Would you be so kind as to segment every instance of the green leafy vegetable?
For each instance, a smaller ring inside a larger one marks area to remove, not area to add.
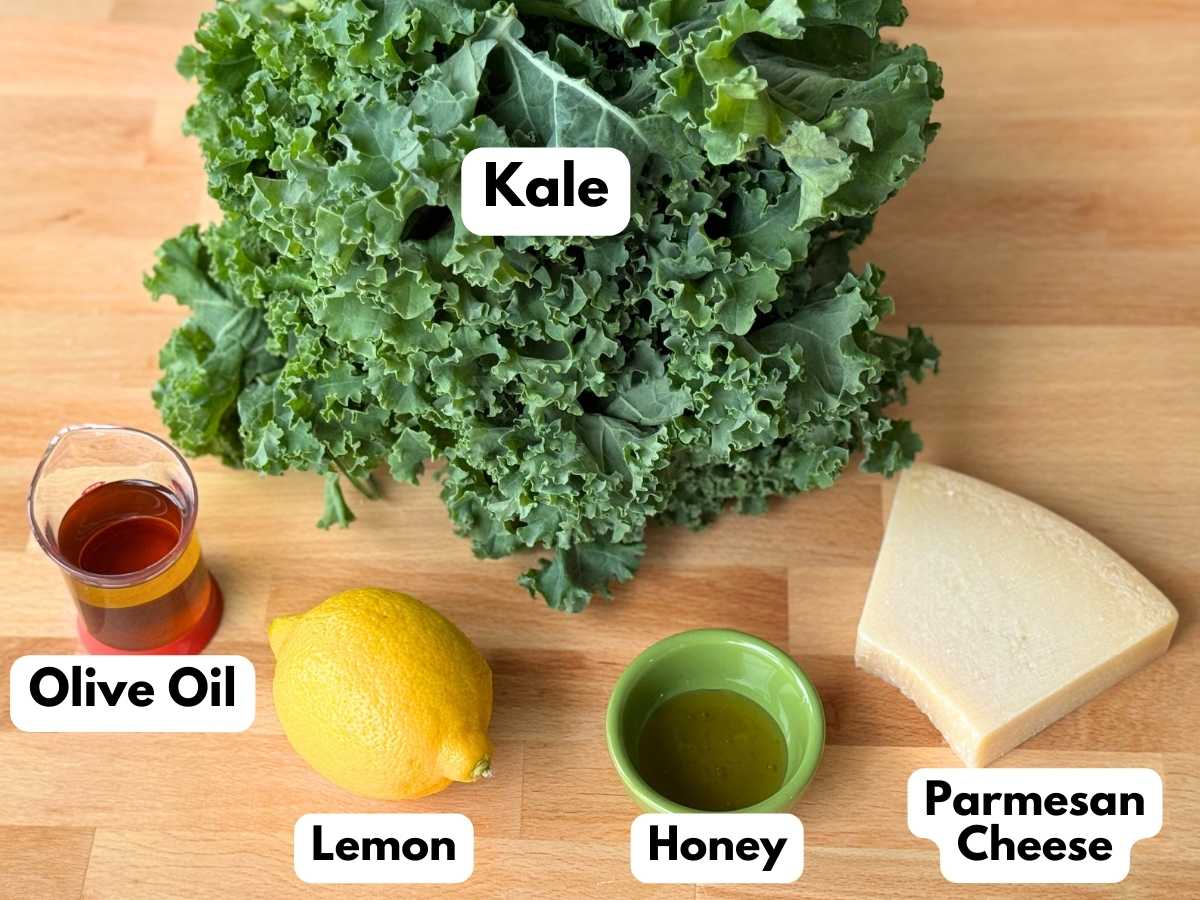
[[[353,520],[341,481],[374,496],[371,472],[386,463],[395,479],[416,482],[429,460],[441,460],[442,493],[454,527],[488,558],[539,547],[550,555],[521,582],[556,608],[575,610],[635,573],[651,520],[701,527],[730,505],[761,512],[771,496],[830,486],[857,450],[866,470],[888,474],[910,463],[921,443],[908,425],[884,414],[937,361],[937,350],[917,328],[898,338],[876,330],[892,307],[876,269],[852,272],[847,254],[869,234],[876,211],[919,167],[937,128],[929,122],[941,75],[919,47],[898,48],[878,35],[905,18],[898,0],[519,0],[515,4],[465,0],[228,0],[206,15],[178,66],[201,86],[184,128],[199,139],[223,222],[167,241],[146,286],[190,306],[193,315],[164,348],[155,400],[181,448],[270,474],[301,468],[326,474],[324,527]],[[478,146],[613,146],[629,156],[635,177],[631,224],[621,235],[600,239],[478,237],[464,229],[458,210],[458,170],[464,155]]]

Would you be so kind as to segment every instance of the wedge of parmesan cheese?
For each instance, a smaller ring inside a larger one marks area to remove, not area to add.
[[[1094,537],[1041,506],[978,480],[936,466],[918,464],[900,478],[857,634],[856,663],[897,687],[927,715],[957,755],[970,767],[988,764],[1166,651],[1177,623],[1177,610],[1145,577]]]

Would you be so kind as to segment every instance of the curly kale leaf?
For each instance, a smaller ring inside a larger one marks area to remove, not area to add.
[[[279,361],[266,350],[266,331],[261,310],[249,306],[232,285],[220,278],[218,257],[214,257],[194,225],[162,246],[154,273],[145,279],[145,285],[155,298],[168,293],[193,310],[190,320],[173,334],[158,358],[164,375],[153,396],[176,444],[189,454],[217,454],[233,466],[242,463],[243,449],[238,433],[237,403],[242,390],[278,367]],[[219,254],[233,249],[222,241],[223,231],[215,229],[208,233],[209,243],[217,245]]]

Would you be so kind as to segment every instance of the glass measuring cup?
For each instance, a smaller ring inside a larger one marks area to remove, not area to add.
[[[221,592],[204,563],[195,531],[197,492],[194,478],[184,459],[171,445],[147,432],[113,425],[79,425],[63,428],[50,442],[35,471],[28,498],[28,513],[35,540],[62,571],[77,608],[79,639],[90,653],[197,653],[210,641],[223,613]]]

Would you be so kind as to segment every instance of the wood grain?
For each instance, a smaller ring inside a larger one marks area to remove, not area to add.
[[[904,779],[917,766],[956,764],[928,722],[895,692],[853,668],[853,634],[882,530],[880,482],[853,474],[831,491],[781,502],[763,519],[728,518],[704,534],[657,531],[642,574],[611,603],[570,618],[540,608],[511,583],[525,560],[478,562],[451,532],[434,487],[393,487],[346,532],[317,532],[320,485],[313,477],[260,478],[199,460],[202,542],[229,601],[214,650],[248,655],[260,673],[258,722],[248,734],[228,736],[84,736],[22,734],[0,720],[0,894],[17,897],[271,897],[334,893],[301,885],[291,873],[291,826],[302,812],[396,809],[351,798],[319,779],[290,751],[273,712],[265,622],[353,581],[399,586],[426,598],[461,623],[496,670],[497,777],[485,785],[453,788],[412,808],[468,812],[477,826],[478,859],[468,896],[679,897],[1012,897],[1012,888],[960,888],[942,882],[933,846],[910,835],[904,821]],[[1143,765],[1162,772],[1167,789],[1163,834],[1135,847],[1132,874],[1121,886],[1030,890],[1029,896],[1161,897],[1200,893],[1200,627],[1200,251],[1200,6],[1189,0],[912,0],[904,40],[924,43],[947,70],[942,133],[925,168],[883,214],[862,256],[887,268],[902,322],[922,322],[945,349],[943,374],[914,391],[910,414],[927,440],[926,459],[959,468],[1046,504],[1099,536],[1141,568],[1179,605],[1183,618],[1170,654],[1008,755],[1002,765]],[[139,284],[156,245],[184,223],[212,215],[195,146],[177,131],[192,91],[172,70],[206,0],[0,0],[0,445],[0,570],[8,591],[0,613],[0,690],[12,659],[27,653],[73,652],[72,619],[59,577],[30,542],[22,505],[34,462],[48,437],[65,422],[108,420],[159,430],[149,396],[159,346],[183,316],[169,303],[150,304]],[[627,827],[634,813],[605,757],[602,714],[612,683],[629,660],[656,637],[695,626],[736,626],[788,647],[814,677],[827,705],[830,747],[815,782],[796,809],[808,831],[808,868],[799,884],[776,890],[638,886],[628,874]],[[342,888],[337,896],[397,896],[441,891]]]

